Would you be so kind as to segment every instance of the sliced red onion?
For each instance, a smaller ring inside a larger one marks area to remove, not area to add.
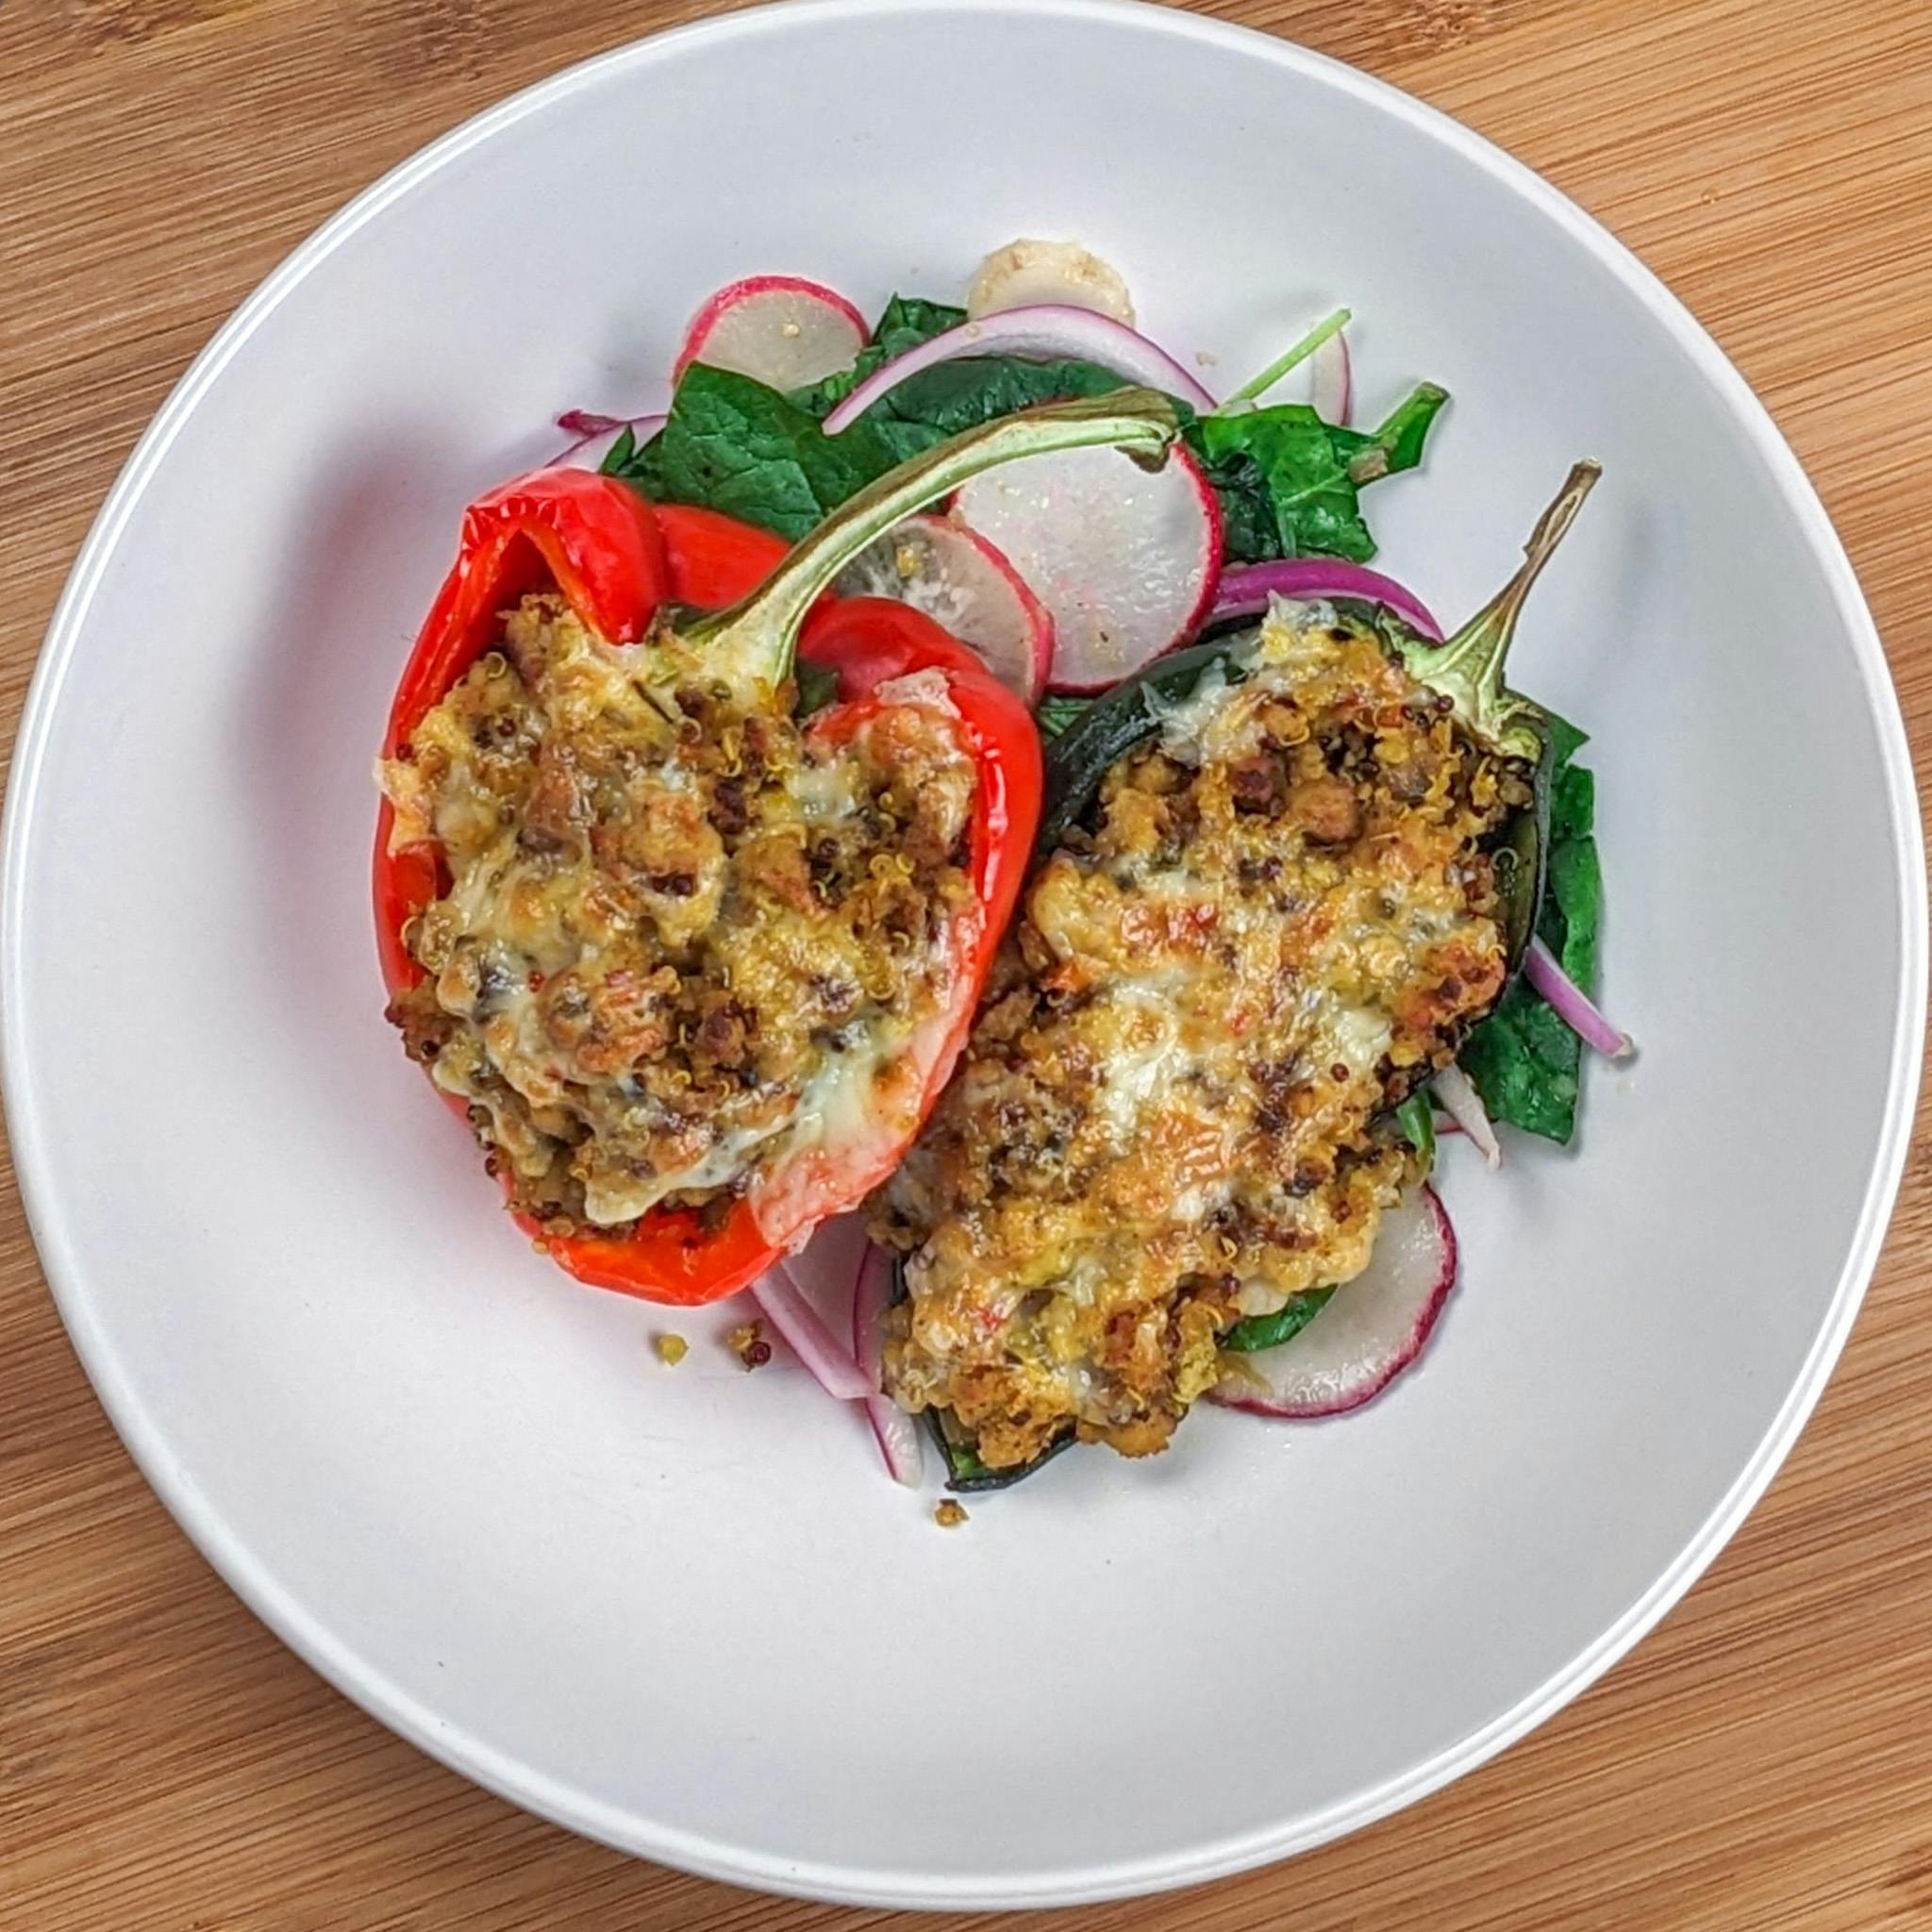
[[[1339,328],[1318,344],[1309,358],[1310,401],[1318,415],[1332,425],[1346,426],[1352,410],[1352,366],[1344,331]]]
[[[906,380],[926,369],[961,358],[1001,355],[1043,360],[1078,359],[1107,367],[1125,378],[1181,399],[1202,412],[1214,408],[1214,398],[1175,359],[1132,328],[1094,310],[1057,303],[1003,310],[958,325],[918,345],[874,371],[826,415],[823,427],[835,436]]]
[[[853,1297],[854,1353],[872,1391],[883,1391],[883,1324],[892,1291],[892,1261],[885,1250],[868,1241],[863,1253]],[[883,1392],[872,1392],[865,1397],[865,1411],[889,1473],[901,1484],[917,1488],[924,1476],[923,1439],[914,1419]]]
[[[1340,597],[1384,605],[1431,642],[1442,641],[1444,634],[1427,608],[1404,587],[1381,574],[1341,559],[1313,558],[1242,566],[1222,573],[1208,623],[1264,612],[1272,595],[1301,599]]]
[[[558,427],[576,438],[550,460],[549,466],[597,470],[619,437],[628,428],[638,445],[649,441],[663,427],[667,418],[662,412],[625,419],[588,411],[567,410],[556,419]]]
[[[1503,1151],[1476,1089],[1460,1068],[1453,1064],[1436,1073],[1431,1089],[1450,1115],[1482,1155],[1487,1166],[1492,1170],[1500,1166]]]
[[[1532,938],[1524,966],[1527,979],[1561,1019],[1590,1047],[1612,1061],[1628,1057],[1635,1050],[1631,1038],[1616,1029],[1589,997],[1570,978],[1550,948],[1539,938]]]
[[[628,420],[601,412],[574,408],[559,413],[555,419],[558,428],[574,437],[581,439],[618,429]]]
[[[750,1293],[783,1339],[825,1391],[839,1400],[863,1401],[872,1391],[868,1379],[848,1351],[842,1347],[792,1280],[787,1265],[780,1260],[751,1285]]]

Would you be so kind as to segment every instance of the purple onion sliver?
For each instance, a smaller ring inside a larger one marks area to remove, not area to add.
[[[580,440],[620,428],[628,420],[599,412],[572,408],[558,414],[555,420],[558,429]]]
[[[873,1391],[882,1390],[883,1320],[891,1299],[892,1264],[886,1251],[868,1241],[863,1253],[853,1293],[853,1353]],[[923,1439],[914,1419],[885,1394],[874,1391],[866,1397],[865,1410],[887,1468],[896,1482],[916,1488],[924,1478]]]
[[[1617,1030],[1563,970],[1556,956],[1540,938],[1532,938],[1524,964],[1525,977],[1562,1020],[1589,1047],[1613,1061],[1629,1056],[1635,1049],[1630,1037]]]
[[[1036,305],[998,312],[969,321],[926,341],[876,369],[824,418],[825,434],[838,435],[885,395],[923,370],[961,358],[1000,355],[1044,360],[1081,360],[1100,364],[1124,377],[1181,399],[1201,412],[1212,411],[1216,399],[1176,361],[1144,336],[1108,316],[1069,305]]]
[[[1293,599],[1339,597],[1386,606],[1429,641],[1441,641],[1445,635],[1428,608],[1402,585],[1380,574],[1341,559],[1305,558],[1240,566],[1223,573],[1208,622],[1263,613],[1274,594]]]
[[[636,444],[641,445],[657,434],[669,419],[663,414],[651,414],[630,419],[619,419],[593,415],[590,412],[569,411],[558,419],[560,427],[572,427],[568,418],[602,425],[584,432],[550,460],[548,467],[565,466],[594,470],[599,468],[611,447],[626,429],[632,433]]]
[[[889,1397],[882,1394],[866,1398],[865,1410],[888,1471],[895,1481],[908,1487],[919,1488],[924,1478],[923,1441],[915,1420]]]
[[[755,1302],[824,1390],[837,1399],[862,1401],[872,1392],[862,1370],[846,1350],[841,1346],[815,1309],[793,1284],[783,1261],[775,1263],[749,1288]]]

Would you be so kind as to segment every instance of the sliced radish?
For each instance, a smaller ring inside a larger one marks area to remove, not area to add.
[[[1457,1278],[1457,1244],[1453,1227],[1435,1191],[1424,1184],[1384,1214],[1368,1268],[1344,1285],[1297,1335],[1275,1348],[1223,1357],[1224,1375],[1210,1398],[1224,1405],[1282,1419],[1309,1419],[1338,1414],[1359,1407],[1387,1387],[1420,1353]]]
[[[964,358],[1008,356],[1025,359],[1087,361],[1184,401],[1201,412],[1213,410],[1214,399],[1196,379],[1162,349],[1126,325],[1098,312],[1067,304],[1049,304],[1005,310],[967,322],[929,339],[878,368],[826,414],[823,425],[827,435],[839,435],[869,408],[912,376],[939,364]]]
[[[941,516],[918,515],[906,521],[860,553],[837,578],[834,589],[841,596],[883,596],[902,601],[924,612],[983,657],[995,675],[1032,706],[1043,693],[1055,642],[1052,617],[1002,553],[979,533]]]
[[[781,391],[810,384],[851,365],[868,339],[868,325],[851,303],[824,286],[796,276],[760,275],[735,282],[714,293],[699,310],[689,327],[673,373],[679,377],[693,361],[740,374]]]
[[[1112,448],[1082,449],[1028,458],[976,476],[957,492],[954,516],[995,544],[1052,615],[1056,640],[1049,682],[1056,691],[1077,692],[1104,690],[1191,636],[1210,605],[1222,562],[1223,532],[1218,500],[1200,467],[1184,447],[1176,446],[1162,468],[1151,473]]]
[[[893,1267],[890,1254],[869,1241],[860,1264],[853,1297],[853,1351],[874,1391],[883,1390],[883,1323],[891,1299]],[[864,1408],[889,1472],[898,1483],[917,1487],[924,1477],[923,1438],[915,1420],[882,1391],[868,1395]]]
[[[1352,367],[1344,331],[1339,328],[1317,346],[1309,359],[1310,401],[1318,415],[1332,425],[1346,426],[1352,408]]]
[[[1137,319],[1125,281],[1108,262],[1075,243],[1022,238],[988,255],[973,279],[966,305],[970,318],[1023,308],[1043,305],[1062,305],[1091,309],[1131,326]]]
[[[649,441],[662,429],[667,419],[661,412],[626,419],[573,409],[557,417],[558,427],[575,438],[551,459],[549,467],[567,467],[598,470],[611,448],[627,428],[638,446]]]
[[[1436,1072],[1432,1084],[1433,1093],[1480,1153],[1488,1169],[1499,1169],[1503,1157],[1500,1142],[1477,1090],[1460,1067],[1453,1063]]]

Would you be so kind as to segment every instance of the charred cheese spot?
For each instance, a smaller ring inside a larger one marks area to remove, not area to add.
[[[800,1161],[909,1108],[903,1073],[909,1048],[950,1002],[954,924],[977,915],[970,879],[960,865],[977,779],[940,699],[910,691],[841,743],[734,695],[673,639],[620,649],[596,639],[557,596],[532,595],[508,615],[504,638],[423,721],[381,776],[396,812],[396,844],[435,841],[446,888],[405,936],[426,977],[391,1013],[440,1088],[465,1100],[492,1168],[508,1178],[514,1201],[558,1231],[622,1228],[660,1204],[708,1208],[776,1197]]]
[[[1211,678],[1105,780],[1092,829],[1076,832],[1038,869],[956,1080],[900,1172],[874,1202],[874,1230],[902,1252],[910,1292],[887,1348],[891,1388],[905,1406],[952,1410],[993,1468],[1026,1462],[1069,1432],[1135,1456],[1162,1448],[1181,1414],[1214,1380],[1217,1336],[1238,1317],[1277,1309],[1291,1293],[1349,1279],[1366,1264],[1381,1213],[1401,1190],[1408,1156],[1384,1124],[1386,1111],[1494,1000],[1506,973],[1485,840],[1528,796],[1523,774],[1498,768],[1364,632],[1322,606],[1280,606],[1263,627],[1244,683]]]

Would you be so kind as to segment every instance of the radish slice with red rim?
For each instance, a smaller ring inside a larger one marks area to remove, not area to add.
[[[1128,382],[1144,385],[1186,402],[1204,413],[1215,408],[1213,396],[1170,355],[1128,326],[1094,310],[1064,304],[1047,304],[1002,310],[965,323],[930,339],[878,368],[826,414],[823,427],[829,436],[839,434],[904,381],[926,369],[961,358],[1007,356],[1027,359],[1088,361],[1113,371]]]
[[[1453,1226],[1434,1189],[1421,1184],[1384,1213],[1369,1264],[1358,1276],[1341,1286],[1304,1329],[1277,1347],[1242,1355],[1223,1355],[1224,1377],[1209,1397],[1219,1404],[1281,1419],[1311,1419],[1349,1412],[1379,1393],[1420,1355],[1457,1277],[1457,1252]]]
[[[693,361],[741,374],[782,391],[809,384],[851,366],[869,338],[867,324],[855,307],[833,291],[800,276],[762,275],[739,280],[715,292],[701,308],[689,327],[673,372],[678,377]]]
[[[893,1290],[893,1262],[887,1251],[868,1241],[861,1259],[853,1296],[853,1339],[855,1355],[874,1391],[883,1390],[883,1330]],[[883,1392],[873,1392],[865,1400],[866,1414],[889,1473],[898,1483],[917,1487],[924,1478],[923,1437],[913,1418]]]
[[[1079,692],[1104,690],[1191,636],[1207,613],[1220,572],[1224,539],[1219,503],[1204,473],[1185,447],[1176,446],[1162,468],[1151,473],[1112,448],[1081,449],[1028,458],[974,478],[954,498],[954,515],[1002,552],[1051,614],[1056,637],[1049,683],[1056,691]]]
[[[1043,694],[1054,646],[1054,626],[1050,615],[1006,557],[982,535],[944,517],[919,515],[906,521],[861,552],[837,578],[834,589],[841,596],[883,596],[907,603],[930,617],[985,658],[991,671],[1031,706]]]

